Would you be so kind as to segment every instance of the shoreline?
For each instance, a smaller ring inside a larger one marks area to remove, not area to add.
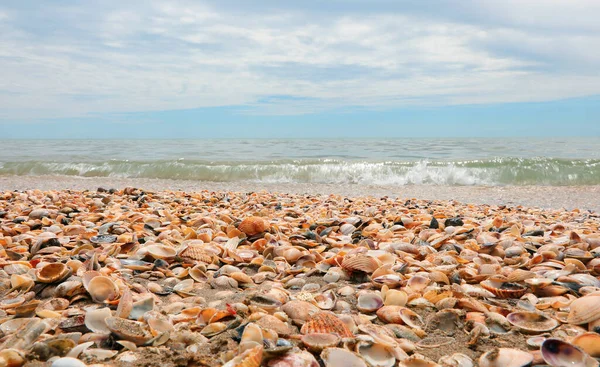
[[[347,184],[283,183],[238,182],[224,182],[131,178],[60,176],[0,176],[0,191],[25,190],[38,189],[43,191],[54,190],[95,190],[99,187],[121,189],[128,186],[154,191],[205,191],[251,192],[264,191],[275,193],[325,195],[334,194],[347,197],[384,196],[425,200],[453,200],[467,204],[478,204],[536,207],[546,209],[585,210],[600,211],[600,185],[584,186],[445,186],[423,185],[391,186]]]

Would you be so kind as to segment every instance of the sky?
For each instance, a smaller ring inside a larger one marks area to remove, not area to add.
[[[456,0],[438,1],[364,0],[293,1],[275,0],[221,0],[199,1],[175,0],[52,0],[3,0],[0,4],[0,138],[313,137],[414,136],[600,136],[600,0]]]

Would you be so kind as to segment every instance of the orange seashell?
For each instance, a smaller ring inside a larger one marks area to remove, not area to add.
[[[353,335],[344,322],[339,319],[335,314],[328,312],[318,312],[313,315],[311,319],[302,326],[301,331],[302,334],[309,334],[326,333],[336,334],[342,338],[351,338]]]
[[[493,281],[488,279],[480,283],[483,288],[489,291],[498,297],[503,298],[519,298],[523,296],[527,291],[527,287],[516,283]]]
[[[370,274],[379,268],[383,264],[376,258],[360,254],[358,255],[344,258],[341,264],[342,268],[350,272],[361,271]]]
[[[264,219],[260,217],[254,216],[246,218],[239,224],[238,229],[242,232],[249,236],[253,236],[264,232],[269,229],[269,223]]]
[[[255,347],[246,351],[239,356],[234,358],[221,367],[258,367],[261,365],[263,353],[263,345],[259,345]]]

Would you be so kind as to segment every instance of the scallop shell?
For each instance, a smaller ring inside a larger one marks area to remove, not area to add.
[[[266,220],[261,217],[253,216],[245,218],[239,225],[237,228],[248,236],[254,236],[261,233],[266,232],[269,228],[269,224]]]
[[[303,325],[301,329],[301,334],[328,333],[336,334],[342,338],[353,337],[352,333],[344,323],[335,314],[328,312],[318,312],[312,316],[310,320]]]
[[[493,281],[488,279],[480,283],[482,287],[489,291],[499,298],[519,298],[523,296],[527,291],[527,287],[521,285],[516,283]]]
[[[382,265],[380,261],[376,258],[360,254],[358,255],[344,258],[341,264],[341,267],[349,272],[360,271],[370,274],[376,270]]]
[[[202,245],[187,245],[179,254],[180,258],[187,259],[202,262],[208,264],[212,263],[214,259],[214,255],[206,251]]]
[[[506,318],[510,323],[518,328],[522,331],[528,333],[544,333],[552,330],[558,326],[559,322],[541,313],[522,311],[517,311],[507,315]]]

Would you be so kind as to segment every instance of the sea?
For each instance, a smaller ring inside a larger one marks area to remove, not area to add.
[[[0,140],[0,175],[32,176],[53,175],[92,177],[148,178],[226,182],[311,183],[376,185],[477,185],[494,186],[517,185],[600,185],[600,137],[578,138],[499,138],[429,138],[369,139],[220,139],[193,140]]]

